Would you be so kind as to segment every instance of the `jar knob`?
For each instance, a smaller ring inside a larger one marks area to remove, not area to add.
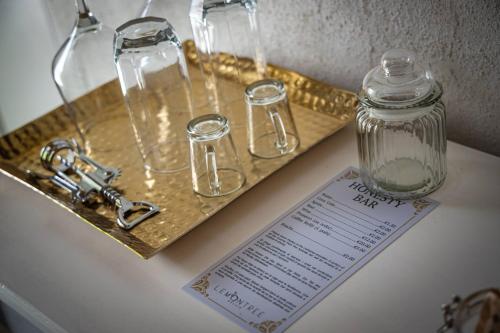
[[[377,104],[378,107],[383,106],[393,108],[406,107],[417,104],[429,96],[434,92],[440,96],[441,92],[441,88],[434,80],[431,72],[417,62],[415,54],[411,51],[403,49],[393,49],[384,53],[382,57],[379,65],[368,72],[364,79],[361,94],[363,101]]]
[[[384,72],[386,77],[392,77],[405,76],[414,72],[415,59],[415,55],[413,52],[403,49],[393,49],[384,53],[381,59],[381,66]]]

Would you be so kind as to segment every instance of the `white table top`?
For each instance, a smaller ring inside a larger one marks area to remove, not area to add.
[[[212,218],[149,260],[144,260],[41,196],[11,179],[0,175],[0,283],[23,298],[69,332],[243,332],[241,328],[180,290],[188,281],[349,165],[358,165],[354,128],[350,125],[269,178]],[[440,305],[449,301],[452,294],[466,295],[478,289],[500,285],[500,158],[450,142],[448,146],[448,177],[443,187],[430,196],[442,203],[439,207],[391,245],[289,328],[288,332],[395,332],[433,332],[442,323]]]

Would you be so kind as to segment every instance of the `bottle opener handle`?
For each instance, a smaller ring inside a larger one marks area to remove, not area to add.
[[[117,218],[116,223],[122,228],[127,230],[132,228],[136,225],[147,219],[151,216],[159,212],[159,207],[152,203],[145,201],[129,201],[122,197],[120,200],[120,206],[117,210]],[[133,212],[138,210],[146,210],[145,213],[129,221],[128,218]]]

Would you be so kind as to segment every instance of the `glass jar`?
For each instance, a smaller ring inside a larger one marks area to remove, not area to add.
[[[444,324],[437,330],[437,333],[443,333],[447,332],[454,333],[500,333],[500,290],[496,288],[491,288],[477,291],[463,299],[459,296],[454,296],[451,302],[442,306]]]
[[[373,69],[365,76],[360,94],[356,121],[361,179],[370,190],[401,199],[419,198],[435,190],[444,182],[446,174],[446,126],[445,106],[441,100],[442,88],[429,71],[416,64],[414,54],[408,50],[396,49],[387,52],[382,56],[381,64]]]

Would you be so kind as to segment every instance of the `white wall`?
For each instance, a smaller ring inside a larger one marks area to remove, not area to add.
[[[5,133],[26,123],[52,109],[61,103],[56,90],[52,83],[50,75],[50,64],[51,58],[57,47],[56,42],[52,37],[52,28],[48,21],[48,13],[43,1],[35,0],[0,0],[0,73],[2,80],[0,84],[0,132]]]

